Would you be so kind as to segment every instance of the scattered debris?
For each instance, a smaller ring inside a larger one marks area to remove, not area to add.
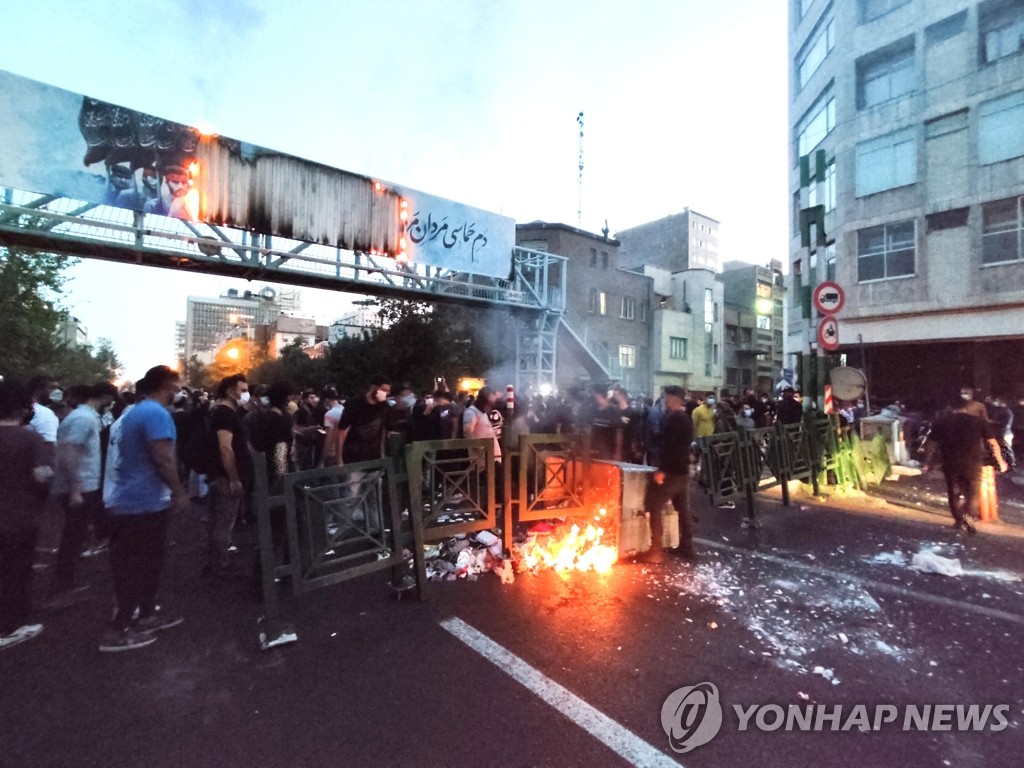
[[[959,560],[940,556],[930,551],[921,551],[914,555],[910,568],[926,573],[933,573],[953,577],[963,576],[963,570]]]

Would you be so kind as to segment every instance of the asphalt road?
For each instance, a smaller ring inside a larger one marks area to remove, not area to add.
[[[894,508],[854,511],[797,503],[790,509],[759,499],[763,530],[754,534],[738,528],[739,511],[710,509],[695,494],[700,560],[655,566],[618,565],[608,574],[522,574],[509,586],[493,576],[435,584],[429,602],[395,601],[379,575],[318,592],[291,606],[299,643],[266,652],[257,650],[258,608],[245,578],[213,586],[198,579],[200,526],[186,515],[175,526],[163,603],[187,619],[145,650],[104,656],[95,649],[111,601],[104,557],[82,560],[82,577],[94,585],[95,600],[40,619],[47,625],[41,638],[0,653],[0,766],[590,766],[678,764],[689,766],[1018,766],[1024,751],[1024,539],[1019,528],[990,526],[971,539],[950,529],[943,517]],[[732,705],[883,705],[1008,704],[1010,726],[999,732],[905,732],[893,725],[871,732],[740,731]],[[718,687],[726,718],[716,739],[684,755],[673,753],[661,724],[662,703],[677,688],[707,681]],[[911,570],[910,557],[924,549],[960,559],[966,573],[954,578]],[[483,636],[484,650],[466,642]]]

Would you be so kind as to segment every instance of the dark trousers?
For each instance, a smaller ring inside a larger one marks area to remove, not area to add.
[[[137,608],[141,617],[149,616],[154,611],[166,554],[166,535],[169,516],[167,510],[135,514],[112,514],[110,518],[110,567],[117,605],[113,626],[117,630],[128,627]]]
[[[5,635],[26,624],[30,609],[30,592],[34,552],[38,537],[38,528],[30,528],[12,531],[0,531],[0,635]]]
[[[943,472],[946,480],[948,504],[952,515],[956,522],[961,522],[966,514],[974,514],[979,496],[982,468],[980,464],[974,465],[961,465],[943,466]]]
[[[57,502],[64,514],[64,524],[53,579],[50,590],[51,594],[56,594],[74,587],[76,565],[88,536],[90,522],[93,524],[98,539],[106,536],[101,490],[82,493],[83,503],[77,506],[71,506],[69,502],[70,496],[66,494],[56,495]]]
[[[689,474],[666,474],[663,484],[655,483],[652,476],[648,486],[645,499],[645,510],[649,512],[652,538],[652,549],[658,549],[663,546],[664,528],[663,514],[666,503],[671,501],[678,515],[679,549],[684,552],[692,551],[692,521],[688,506],[688,496]]]
[[[209,510],[207,530],[207,565],[212,572],[222,572],[228,569],[229,562],[229,551],[233,530],[242,500],[242,495],[231,495],[229,480],[225,477],[212,480],[209,485]]]

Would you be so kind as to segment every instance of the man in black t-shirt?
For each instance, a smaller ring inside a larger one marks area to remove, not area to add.
[[[938,419],[931,430],[928,452],[922,471],[927,474],[937,451],[942,455],[942,469],[946,482],[949,508],[954,519],[953,527],[963,529],[972,534],[976,531],[972,521],[972,514],[978,497],[986,446],[990,449],[1001,471],[1006,472],[1006,465],[989,423],[968,413],[971,402],[957,397],[952,402],[951,411]]]
[[[227,571],[231,536],[243,497],[251,486],[251,462],[246,438],[238,409],[249,401],[248,386],[244,375],[238,374],[222,379],[216,390],[217,402],[210,415],[211,451],[210,468],[207,477],[210,489],[210,501],[207,534],[207,561],[202,573],[208,576],[223,576]]]
[[[664,528],[663,515],[666,503],[671,500],[678,516],[679,545],[673,553],[688,559],[693,558],[692,523],[688,506],[688,487],[690,464],[690,450],[694,434],[692,421],[685,408],[686,390],[679,386],[666,386],[663,398],[666,413],[661,422],[661,432],[658,468],[654,473],[648,486],[644,505],[650,517],[652,541],[651,549],[635,559],[639,562],[657,563],[662,561],[664,552],[663,537]]]
[[[274,384],[266,391],[268,408],[253,414],[249,431],[249,440],[254,450],[266,456],[269,489],[272,494],[279,493],[279,478],[291,469],[291,449],[293,438],[293,424],[291,415],[287,411],[287,403],[292,391],[287,384]]]
[[[608,391],[604,385],[594,384],[591,389],[595,409],[590,419],[591,431],[591,454],[593,458],[603,460],[616,460],[616,433],[619,420],[618,410],[609,402]]]
[[[364,396],[347,400],[338,428],[338,439],[340,450],[339,465],[348,464],[383,458],[384,438],[388,408],[387,399],[390,392],[390,383],[376,378]]]

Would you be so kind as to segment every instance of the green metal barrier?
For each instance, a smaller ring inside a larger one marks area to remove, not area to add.
[[[504,530],[506,548],[510,545],[514,520],[518,522],[542,520],[554,517],[580,517],[588,514],[587,502],[589,489],[590,446],[588,434],[527,434],[520,436],[518,445],[508,458]]]
[[[409,537],[403,535],[398,478],[394,461],[389,458],[336,467],[322,468],[286,474],[281,479],[281,495],[270,496],[265,455],[255,454],[254,508],[257,516],[264,604],[263,628],[260,639],[264,650],[298,638],[283,625],[276,580],[287,578],[296,597],[337,583],[390,568],[392,586],[399,592],[414,587],[422,600],[426,583],[422,539],[414,524],[409,545],[413,552],[415,580],[410,584],[402,547]]]
[[[419,529],[422,541],[436,541],[455,535],[493,528],[497,525],[495,448],[493,440],[484,438],[413,442],[406,447],[405,461],[407,474],[411,522]]]

